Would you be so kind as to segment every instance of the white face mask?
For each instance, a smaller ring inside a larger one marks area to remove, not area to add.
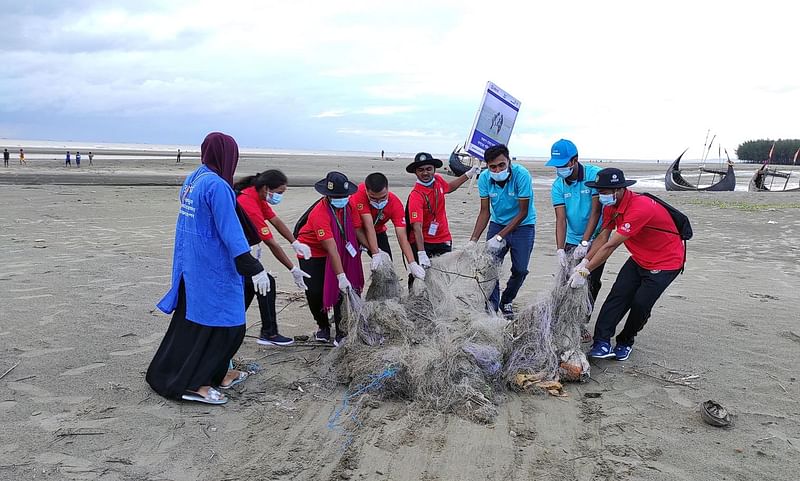
[[[434,184],[435,178],[432,178],[428,183],[424,182],[418,179],[416,182],[424,186],[429,187]]]
[[[384,199],[380,201],[370,201],[370,205],[376,209],[381,209],[385,208],[388,203],[388,199]]]
[[[491,172],[490,170],[490,177],[494,180],[500,182],[507,180],[510,174],[510,169],[508,168],[500,172]]]

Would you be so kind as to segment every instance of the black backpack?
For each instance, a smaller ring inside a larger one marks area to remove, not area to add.
[[[645,227],[660,231],[678,235],[684,243],[684,258],[683,263],[685,266],[687,246],[687,241],[693,237],[693,230],[689,218],[682,212],[656,196],[649,193],[643,193],[641,194],[653,200],[660,205],[665,208],[673,220],[676,228],[676,231],[649,226],[645,226]],[[682,265],[681,274],[685,268]]]
[[[294,227],[293,232],[293,237],[297,238],[302,227],[307,223],[309,215],[311,211],[318,203],[324,199],[324,197],[321,197],[315,201],[300,217],[297,221]]]

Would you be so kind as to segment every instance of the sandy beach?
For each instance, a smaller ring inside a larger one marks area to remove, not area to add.
[[[628,362],[594,361],[589,383],[567,385],[568,398],[509,393],[494,425],[479,425],[451,415],[417,413],[400,401],[374,399],[360,414],[361,427],[350,434],[330,429],[327,424],[346,392],[317,377],[330,347],[263,348],[255,343],[260,323],[256,306],[248,312],[248,335],[237,357],[258,363],[264,369],[230,394],[232,400],[222,408],[169,401],[153,393],[143,375],[170,321],[154,305],[169,287],[178,184],[199,162],[190,156],[178,166],[173,159],[155,157],[137,162],[98,158],[66,173],[61,160],[34,159],[26,166],[0,171],[0,372],[0,480],[153,480],[372,479],[383,480],[785,480],[796,479],[800,458],[800,326],[797,315],[800,262],[800,194],[732,192],[716,193],[659,193],[690,216],[696,236],[689,243],[686,270],[661,297]],[[369,172],[383,171],[396,193],[405,200],[414,178],[403,171],[408,159],[276,155],[241,159],[237,173],[244,176],[269,168],[282,168],[290,177],[290,188],[276,211],[290,225],[318,196],[309,186],[330,170],[341,170],[358,182]],[[524,162],[534,176],[538,221],[530,274],[517,300],[519,308],[532,302],[549,288],[556,265],[553,218],[549,189],[554,173],[539,162]],[[315,325],[288,272],[268,257],[265,265],[277,274],[279,323],[283,335],[311,334]],[[479,207],[477,191],[464,188],[447,197],[455,247],[466,243]],[[712,398],[735,414],[735,426],[727,430],[702,423],[697,406]],[[663,164],[617,164],[632,178],[663,178]],[[622,247],[607,263],[600,303],[628,254]],[[755,167],[736,167],[744,182]]]

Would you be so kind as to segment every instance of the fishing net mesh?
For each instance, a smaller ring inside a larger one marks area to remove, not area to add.
[[[349,393],[407,400],[415,410],[456,414],[476,422],[487,423],[493,422],[508,385],[513,387],[516,374],[534,374],[548,380],[564,378],[564,362],[580,355],[580,326],[590,311],[587,288],[572,289],[565,284],[571,267],[557,274],[552,291],[536,304],[526,308],[511,322],[486,310],[486,303],[499,277],[499,265],[482,244],[469,247],[434,258],[424,281],[416,280],[407,295],[403,297],[405,279],[400,279],[389,262],[372,272],[371,283],[363,299],[352,291],[347,295],[346,322],[349,334],[345,343],[331,352],[327,365],[337,381],[349,385]],[[585,372],[581,369],[578,378],[588,375],[588,363]],[[582,359],[571,359],[579,365]],[[365,386],[375,387],[370,393]]]

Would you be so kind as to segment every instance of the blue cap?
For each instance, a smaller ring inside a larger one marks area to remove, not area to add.
[[[565,165],[574,157],[578,155],[578,150],[574,143],[569,140],[564,139],[560,139],[551,146],[551,158],[544,166],[557,167],[561,167]]]

